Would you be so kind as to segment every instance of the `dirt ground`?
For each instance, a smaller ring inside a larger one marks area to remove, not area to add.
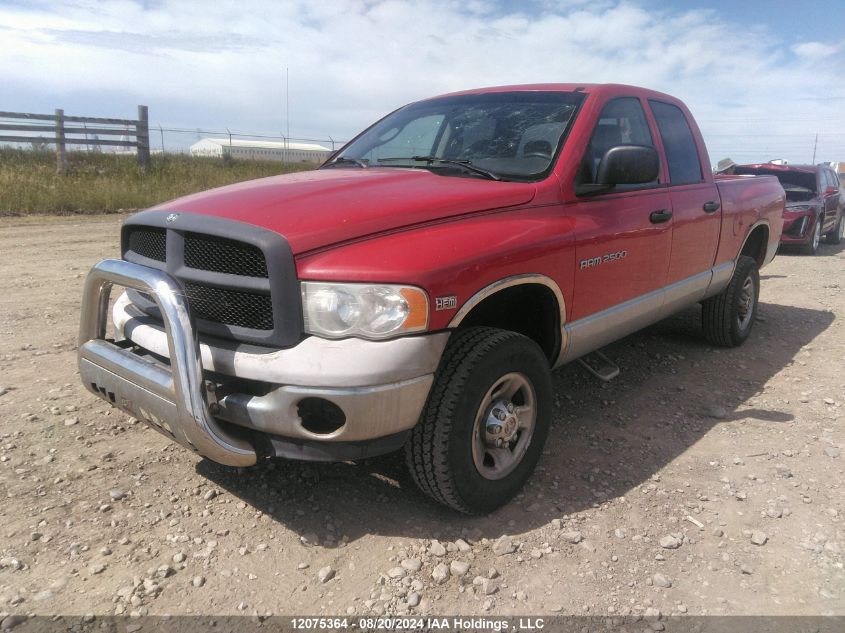
[[[605,349],[623,373],[608,385],[599,382],[574,363],[555,372],[555,418],[541,465],[522,495],[502,510],[481,519],[455,515],[420,496],[394,455],[358,464],[308,464],[280,461],[238,471],[204,461],[93,397],[78,382],[75,351],[81,290],[85,272],[97,259],[117,255],[119,216],[90,219],[4,219],[0,231],[0,264],[4,289],[0,302],[0,614],[313,614],[688,614],[845,614],[845,489],[843,485],[845,434],[845,247],[824,245],[816,257],[782,254],[763,273],[760,316],[750,340],[737,350],[711,348],[699,334],[699,310],[690,310]]]

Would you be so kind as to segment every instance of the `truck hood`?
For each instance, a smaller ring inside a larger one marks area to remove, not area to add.
[[[264,178],[215,189],[177,199],[157,206],[152,209],[202,214],[244,222],[274,231],[285,237],[295,255],[355,239],[464,214],[526,204],[533,199],[537,189],[530,183],[506,182],[438,175],[423,169],[395,168],[332,168]]]

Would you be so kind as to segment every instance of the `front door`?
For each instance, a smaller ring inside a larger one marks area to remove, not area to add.
[[[665,285],[672,238],[671,200],[667,189],[655,181],[646,185],[618,187],[611,192],[582,197],[570,208],[576,223],[574,234],[576,253],[573,302],[569,318],[570,322],[614,310],[622,320],[632,313],[650,309],[656,297],[649,297]],[[640,99],[633,97],[612,99],[604,107],[592,135],[579,175],[580,182],[594,182],[599,162],[608,148],[621,144],[655,145]],[[635,305],[619,306],[632,301]]]

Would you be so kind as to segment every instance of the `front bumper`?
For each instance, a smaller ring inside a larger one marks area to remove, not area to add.
[[[802,245],[807,244],[812,240],[813,232],[817,220],[813,211],[795,213],[788,211],[784,213],[784,223],[780,241],[781,244],[790,245]]]
[[[356,340],[332,341],[311,337],[292,349],[276,350],[207,338],[199,341],[180,284],[163,272],[121,260],[105,260],[92,269],[86,282],[79,342],[79,370],[88,390],[150,425],[184,446],[219,463],[235,466],[252,465],[261,454],[319,460],[358,458],[397,448],[417,421],[433,381],[433,375],[449,336],[449,332],[377,342]],[[163,316],[163,324],[151,323],[122,296],[115,304],[114,317],[117,341],[105,339],[109,295],[112,284],[143,291],[154,298]],[[312,424],[301,408],[304,402],[320,402],[341,413],[342,422],[327,429]]]

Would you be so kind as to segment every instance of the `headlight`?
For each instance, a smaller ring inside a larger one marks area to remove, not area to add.
[[[428,297],[420,288],[394,285],[311,282],[301,282],[301,288],[305,329],[309,333],[330,338],[358,337],[372,339],[382,339],[401,334],[423,331],[428,327]]]

